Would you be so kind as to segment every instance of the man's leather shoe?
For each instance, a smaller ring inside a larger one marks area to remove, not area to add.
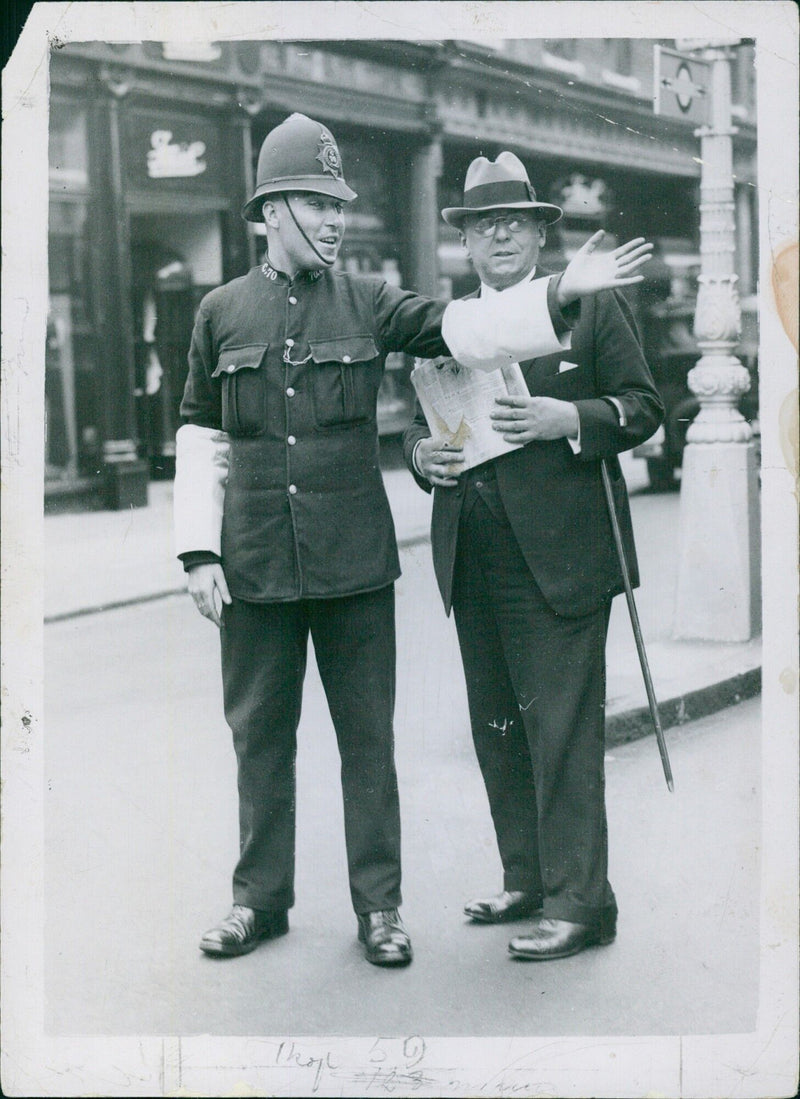
[[[508,949],[513,957],[525,960],[549,960],[567,957],[578,953],[587,947],[608,944],[614,940],[616,932],[612,927],[602,929],[583,924],[543,917],[536,921],[528,934],[511,939]]]
[[[485,923],[501,923],[534,916],[541,913],[542,903],[540,896],[521,891],[505,891],[495,896],[483,899],[473,899],[464,906],[464,913],[475,921]]]
[[[229,915],[215,927],[204,934],[199,945],[201,950],[208,954],[225,957],[242,955],[254,950],[261,941],[287,933],[289,929],[288,920],[288,913],[284,910],[270,912],[254,909],[235,903]]]
[[[413,957],[413,953],[409,936],[396,908],[358,915],[358,940],[365,945],[366,959],[373,964],[384,966],[401,966],[410,963]]]

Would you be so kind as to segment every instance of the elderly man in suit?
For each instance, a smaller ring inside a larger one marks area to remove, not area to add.
[[[521,362],[530,396],[498,398],[493,427],[521,447],[465,472],[460,468],[461,450],[432,437],[420,411],[404,436],[406,459],[421,487],[434,492],[432,543],[435,570],[447,613],[453,607],[466,680],[473,739],[486,787],[504,873],[502,893],[468,902],[464,911],[475,921],[493,923],[533,916],[533,927],[508,945],[512,956],[536,961],[564,957],[615,938],[618,906],[607,878],[607,830],[604,791],[605,647],[611,600],[624,587],[601,481],[601,459],[608,463],[633,582],[638,583],[629,506],[617,455],[648,438],[663,419],[663,408],[638,342],[628,305],[614,289],[576,302],[579,314],[569,350]],[[482,284],[475,297],[503,296],[511,287],[549,275],[536,265],[547,227],[563,214],[559,207],[537,200],[524,166],[514,154],[503,151],[493,163],[481,156],[468,167],[463,206],[442,211],[446,221],[457,228]]]

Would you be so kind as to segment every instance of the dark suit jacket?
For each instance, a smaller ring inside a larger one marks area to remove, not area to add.
[[[580,418],[581,453],[574,455],[566,439],[533,442],[493,461],[504,507],[528,565],[547,602],[557,614],[573,617],[590,613],[624,588],[602,485],[600,459],[607,458],[624,543],[634,585],[638,584],[638,572],[627,493],[617,456],[648,438],[663,420],[664,410],[641,350],[630,311],[622,296],[607,290],[581,300],[580,317],[572,335],[571,350],[523,362],[521,366],[531,395],[553,397],[576,403]],[[453,577],[459,521],[467,474],[460,475],[458,488],[435,488],[431,534],[434,568],[448,615],[452,604]],[[422,488],[431,492],[431,484],[415,472],[411,459],[416,441],[431,434],[419,405],[414,419],[404,435],[404,451],[407,464]],[[621,427],[617,409],[607,397],[615,397],[625,410],[626,426]],[[577,364],[565,371],[562,364]]]

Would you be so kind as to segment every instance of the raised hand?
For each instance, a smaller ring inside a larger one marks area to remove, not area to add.
[[[653,246],[641,236],[610,251],[601,253],[596,251],[606,234],[600,229],[577,252],[562,275],[557,294],[560,306],[564,306],[584,295],[593,294],[604,289],[616,288],[641,282],[644,276],[636,272],[649,259]]]

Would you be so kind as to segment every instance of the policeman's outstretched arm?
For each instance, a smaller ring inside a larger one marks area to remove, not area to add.
[[[637,238],[609,252],[599,253],[597,249],[605,234],[600,230],[579,250],[563,273],[552,277],[521,281],[497,294],[453,301],[446,307],[442,320],[442,335],[453,357],[464,366],[490,372],[508,364],[567,350],[571,347],[571,331],[579,317],[579,307],[573,304],[582,296],[639,282],[644,278],[637,271],[649,258],[653,246],[642,238]],[[572,304],[571,317],[563,312]]]
[[[645,276],[637,273],[639,268],[649,260],[653,245],[640,236],[611,251],[602,253],[596,251],[606,234],[600,229],[580,248],[563,273],[557,289],[557,302],[563,307],[583,296],[593,294],[605,289],[617,288],[641,282]]]
[[[191,567],[188,574],[188,589],[199,612],[219,627],[221,626],[221,604],[231,604],[231,598],[221,563],[205,563]]]

